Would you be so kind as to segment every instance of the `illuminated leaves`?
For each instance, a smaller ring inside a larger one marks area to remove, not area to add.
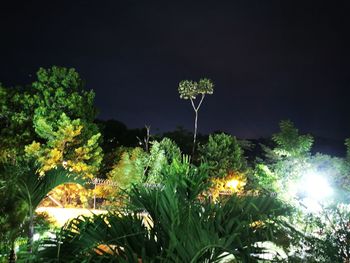
[[[310,134],[304,135],[300,135],[298,130],[290,120],[285,120],[280,122],[280,132],[273,135],[272,140],[278,145],[274,150],[275,153],[280,156],[295,157],[303,156],[309,153],[313,144],[313,138]]]
[[[232,172],[230,173],[224,177],[220,178],[213,178],[212,181],[212,186],[210,190],[212,196],[215,201],[220,195],[225,195],[238,194],[243,193],[244,187],[246,185],[247,181],[246,175],[244,173],[236,172]]]
[[[243,151],[238,143],[236,138],[226,134],[222,133],[220,134],[216,134],[210,135],[207,143],[199,148],[199,153],[200,151],[202,161],[207,162],[210,168],[210,175],[213,177],[219,177],[226,176],[229,172],[234,171],[242,171],[246,169],[246,161],[243,155]]]
[[[184,80],[179,83],[178,92],[179,90],[180,98],[185,99],[196,99],[197,96],[201,94],[201,95],[208,94],[213,94],[213,88],[214,86],[211,80],[204,78],[205,79],[201,79],[197,82],[189,80]]]
[[[31,144],[25,147],[25,151],[27,156],[35,158],[41,165],[40,172],[42,174],[58,165],[60,165],[64,162],[67,169],[85,177],[91,177],[97,172],[102,159],[102,149],[99,147],[98,142],[100,134],[96,134],[85,140],[83,125],[79,119],[72,120],[63,113],[57,123],[57,130],[42,118],[37,118],[34,123],[36,131],[46,140],[46,143],[41,144],[35,141]]]
[[[115,185],[106,185],[97,187],[97,191],[99,195],[104,195],[104,197],[113,201],[120,195],[121,191],[127,190],[132,184],[136,184],[142,181],[145,170],[147,159],[147,155],[141,148],[137,147],[133,149],[126,149],[121,153],[120,158],[113,167],[111,171],[107,175],[108,179],[115,183]]]
[[[36,115],[43,116],[52,126],[64,111],[70,118],[75,119],[80,118],[92,122],[95,116],[96,111],[93,105],[93,102],[95,94],[92,90],[88,91],[83,89],[83,82],[77,72],[73,68],[67,69],[69,68],[57,67],[54,66],[48,69],[40,68],[37,73],[37,80],[32,85],[35,91],[34,97],[36,100],[37,105],[36,110]]]
[[[55,199],[57,201],[65,207],[86,207],[88,204],[88,199],[92,197],[93,194],[91,190],[89,190],[78,184],[66,184],[58,186],[56,188],[51,191],[48,195]],[[47,206],[52,206],[52,205],[56,206],[58,204],[52,204],[52,201],[49,199],[45,199],[43,203],[40,205]]]

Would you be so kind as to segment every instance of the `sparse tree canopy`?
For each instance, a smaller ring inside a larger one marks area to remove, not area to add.
[[[201,106],[206,94],[213,94],[213,91],[214,85],[211,80],[204,78],[205,79],[201,79],[197,82],[188,80],[184,80],[179,83],[178,92],[179,90],[180,98],[183,99],[189,99],[191,102],[191,104],[195,113],[194,129],[193,146],[192,154],[194,154],[195,149],[196,145],[196,141],[198,121],[198,112]],[[200,95],[201,95],[199,103],[196,106],[195,102],[196,98]]]

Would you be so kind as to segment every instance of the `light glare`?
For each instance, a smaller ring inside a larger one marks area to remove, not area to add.
[[[316,201],[320,201],[332,195],[333,191],[328,182],[324,177],[314,173],[307,173],[303,178],[300,183],[301,185],[300,189],[305,193],[307,197]]]

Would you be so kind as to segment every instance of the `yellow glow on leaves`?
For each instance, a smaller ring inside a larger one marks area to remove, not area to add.
[[[214,200],[218,198],[220,194],[221,195],[224,195],[236,193],[242,193],[246,184],[246,178],[245,174],[238,172],[232,172],[223,178],[215,178],[212,180],[213,184],[213,186],[211,190],[212,195]]]

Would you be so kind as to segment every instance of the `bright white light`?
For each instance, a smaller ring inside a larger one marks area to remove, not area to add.
[[[35,233],[33,236],[33,241],[35,241],[39,240],[40,236],[40,234],[39,233]]]
[[[333,194],[333,190],[326,179],[322,176],[318,174],[314,173],[308,173],[302,177],[298,184],[298,193],[302,194],[303,197],[301,201],[302,205],[305,206],[308,211],[314,213],[319,212],[322,208],[321,202],[325,200],[325,199]]]
[[[313,199],[309,198],[305,198],[302,200],[302,204],[304,205],[308,212],[315,213],[317,213],[321,211],[322,210],[322,206],[321,206],[320,202],[317,201]]]
[[[306,194],[306,197],[312,199],[316,201],[320,201],[332,195],[333,191],[328,182],[325,178],[320,175],[313,173],[307,173],[302,179],[300,182],[300,188],[299,188],[302,192]]]
[[[239,182],[238,180],[234,179],[229,181],[226,183],[226,185],[227,187],[233,189],[235,189],[236,190],[238,186]]]

